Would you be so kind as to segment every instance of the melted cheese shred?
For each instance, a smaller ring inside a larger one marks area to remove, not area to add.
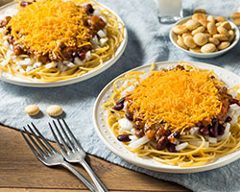
[[[88,17],[83,7],[78,6],[74,3],[70,1],[66,2],[59,0],[46,0],[43,2],[36,2],[27,6],[19,11],[17,15],[12,18],[9,24],[11,28],[11,33],[20,45],[22,45],[35,54],[39,54],[44,55],[49,52],[54,54],[57,49],[58,51],[59,45],[72,46],[81,47],[79,46],[90,44],[89,40],[91,36],[91,32],[89,28],[84,24]]]
[[[179,129],[193,124],[197,121],[208,116],[210,117],[216,115],[221,108],[221,104],[219,104],[217,92],[215,86],[223,84],[212,71],[201,70],[191,65],[186,64],[185,68],[192,72],[190,73],[178,70],[167,71],[150,71],[150,74],[141,72],[130,72],[116,80],[113,85],[112,95],[109,99],[103,106],[107,112],[107,123],[116,137],[121,134],[133,134],[129,131],[121,130],[118,121],[120,119],[125,118],[125,110],[118,111],[111,109],[122,96],[122,92],[126,91],[131,86],[135,86],[134,91],[127,92],[128,97],[132,97],[137,105],[132,104],[132,110],[136,109],[143,115],[155,121],[163,118],[170,123]],[[230,135],[224,139],[217,141],[217,143],[210,143],[206,138],[199,134],[192,135],[186,131],[180,136],[180,142],[187,142],[188,146],[184,149],[178,152],[170,152],[166,149],[162,150],[156,150],[153,143],[149,142],[135,149],[129,147],[127,143],[123,143],[129,151],[135,153],[139,156],[145,158],[151,158],[161,163],[181,167],[195,167],[205,165],[215,161],[221,157],[240,149],[240,124],[239,123],[230,126]],[[190,110],[194,118],[190,118],[190,114],[186,112],[185,106]],[[176,105],[177,101],[187,103],[183,105]],[[184,122],[177,124],[179,118]],[[208,78],[215,75],[215,80]],[[143,111],[143,109],[151,111],[148,113]],[[168,113],[159,108],[164,108]],[[157,118],[152,118],[154,113]],[[169,103],[164,105],[163,101]],[[149,93],[145,93],[146,89]],[[167,97],[171,97],[171,101]],[[210,104],[212,106],[204,106]],[[161,116],[157,113],[161,112]],[[172,118],[168,116],[174,115]],[[168,85],[163,85],[164,82]],[[185,91],[189,92],[186,95]],[[162,93],[165,97],[161,96]],[[182,98],[180,98],[182,93]]]
[[[218,89],[216,88],[216,84],[214,80],[210,78],[209,72],[203,71],[198,71],[174,70],[176,69],[168,71],[154,71],[149,77],[142,81],[130,95],[128,98],[132,101],[129,109],[138,117],[142,117],[142,119],[150,125],[156,123],[163,121],[170,125],[174,130],[181,130],[185,128],[193,127],[197,123],[205,119],[211,119],[217,115],[221,110],[222,105],[219,99]]]

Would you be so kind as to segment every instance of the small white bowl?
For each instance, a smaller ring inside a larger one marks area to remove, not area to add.
[[[175,46],[179,49],[183,51],[189,55],[190,56],[198,58],[212,58],[217,57],[224,54],[233,48],[239,42],[240,36],[239,30],[237,26],[232,22],[228,20],[228,21],[231,25],[235,32],[235,37],[234,41],[230,44],[230,46],[223,50],[214,52],[212,53],[198,53],[187,50],[181,47],[176,43],[177,39],[177,35],[173,32],[173,28],[177,25],[182,24],[186,22],[190,19],[191,19],[191,16],[187,17],[186,17],[178,21],[171,29],[169,35],[171,41],[174,45]]]

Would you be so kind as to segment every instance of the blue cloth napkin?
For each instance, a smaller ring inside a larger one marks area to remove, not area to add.
[[[84,82],[69,86],[57,88],[28,88],[20,87],[0,82],[0,122],[5,125],[20,129],[25,125],[32,121],[36,123],[46,137],[53,139],[47,124],[50,118],[46,115],[39,119],[32,119],[23,113],[26,105],[34,103],[38,104],[44,112],[49,104],[58,104],[62,106],[66,112],[66,120],[71,126],[74,133],[82,144],[84,149],[89,153],[105,159],[111,162],[149,175],[157,178],[178,183],[194,191],[240,191],[240,161],[237,161],[225,167],[214,170],[201,173],[189,174],[175,174],[159,173],[140,168],[132,165],[119,158],[109,151],[99,139],[94,130],[92,119],[93,104],[98,94],[107,83],[121,73],[138,66],[156,61],[173,60],[201,61],[210,63],[224,67],[240,75],[240,49],[239,45],[225,55],[214,59],[205,60],[195,59],[188,56],[174,47],[168,39],[168,31],[172,25],[160,25],[158,21],[158,14],[156,5],[154,0],[130,0],[126,1],[110,0],[101,0],[99,1],[108,6],[118,13],[126,24],[128,32],[129,38],[128,44],[125,52],[119,61],[109,69],[101,74]],[[206,1],[208,0],[195,1],[185,0],[183,3],[184,7],[189,9],[200,8],[205,8],[209,13],[217,15],[229,15],[238,8],[240,2],[235,0],[220,1],[216,0]]]

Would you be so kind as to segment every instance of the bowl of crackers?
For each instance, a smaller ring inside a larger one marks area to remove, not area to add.
[[[191,56],[199,58],[211,58],[216,57],[222,55],[230,50],[238,43],[239,39],[239,29],[234,23],[222,16],[218,16],[208,15],[205,13],[194,13],[192,16],[186,17],[180,20],[171,28],[170,33],[170,40],[175,46]]]

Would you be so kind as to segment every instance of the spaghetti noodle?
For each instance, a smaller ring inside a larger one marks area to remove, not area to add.
[[[53,82],[77,77],[89,72],[102,66],[104,62],[112,58],[122,41],[124,34],[124,28],[122,24],[114,14],[93,0],[73,0],[69,1],[57,0],[41,0],[25,3],[20,2],[19,12],[14,16],[9,16],[0,22],[0,69],[4,72],[10,73],[16,76],[25,77],[46,82]]]
[[[149,76],[142,72],[131,72],[119,79],[114,84],[114,90],[111,99],[103,105],[108,112],[108,123],[118,140],[124,143],[129,150],[143,157],[150,157],[162,163],[183,167],[200,166],[212,162],[225,155],[234,152],[240,148],[240,127],[238,119],[240,115],[240,110],[238,96],[235,91],[238,88],[228,89],[224,83],[218,79],[216,75],[211,71],[199,69],[188,64],[184,64],[168,70],[155,71],[151,71]]]

